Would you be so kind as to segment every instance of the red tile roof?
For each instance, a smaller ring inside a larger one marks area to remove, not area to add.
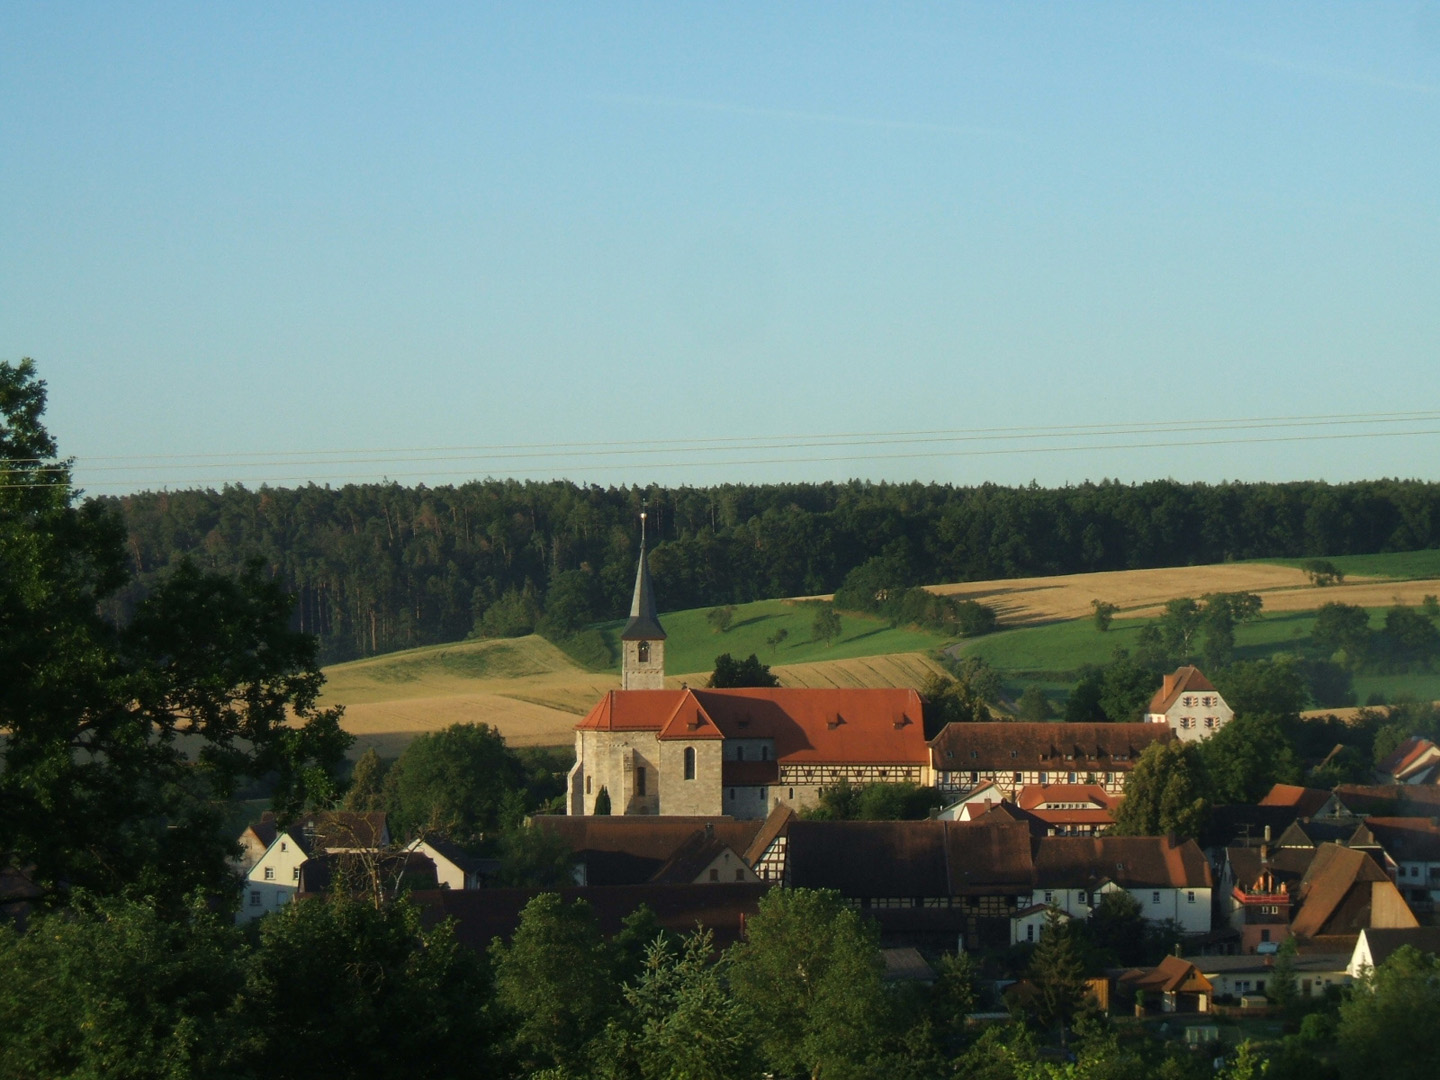
[[[1182,693],[1191,692],[1216,692],[1213,685],[1195,666],[1187,665],[1179,668],[1172,674],[1163,676],[1161,687],[1152,698],[1146,713],[1165,713]]]
[[[1299,817],[1312,817],[1330,798],[1332,793],[1323,789],[1311,789],[1301,786],[1276,783],[1258,805],[1295,808]]]
[[[748,688],[610,691],[576,729],[608,731],[652,730],[662,739],[748,738],[774,740],[776,758],[783,763],[842,763],[917,764],[928,761],[920,696],[912,689],[856,689]]]
[[[1122,796],[1110,795],[1100,784],[1051,784],[1047,785],[1027,785],[1018,792],[1017,803],[1023,810],[1040,810],[1050,803],[1083,803],[1087,809],[1112,809],[1120,803]]]

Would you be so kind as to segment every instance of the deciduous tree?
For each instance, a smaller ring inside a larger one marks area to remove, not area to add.
[[[1173,831],[1181,839],[1197,836],[1209,818],[1209,804],[1204,795],[1204,769],[1196,744],[1177,741],[1153,743],[1142,752],[1126,782],[1126,796],[1117,811],[1113,834],[1125,836],[1160,836]]]
[[[106,616],[106,605],[130,578],[119,521],[94,502],[76,506],[68,468],[41,422],[46,393],[29,360],[17,365],[0,362],[0,673],[0,726],[5,732],[0,782],[0,866],[23,870],[55,900],[66,886],[111,893],[136,882],[176,902],[193,887],[225,888],[230,839],[223,834],[220,804],[240,777],[274,773],[282,816],[312,799],[329,800],[348,737],[339,727],[340,709],[320,709],[315,639],[288,629],[293,600],[253,562],[238,574],[205,574],[186,560],[174,567],[125,621]]]

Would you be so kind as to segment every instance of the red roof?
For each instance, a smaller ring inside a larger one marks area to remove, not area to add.
[[[1101,784],[1052,784],[1048,785],[1028,785],[1022,788],[1017,797],[1017,803],[1022,809],[1029,810],[1043,809],[1048,803],[1082,803],[1088,809],[1109,809],[1118,805],[1122,797],[1108,794]]]
[[[1195,666],[1187,665],[1179,668],[1172,674],[1163,676],[1162,686],[1153,697],[1147,709],[1147,713],[1165,713],[1173,705],[1176,698],[1187,692],[1216,692],[1213,685]]]
[[[1331,792],[1321,789],[1311,789],[1301,786],[1276,783],[1258,805],[1264,806],[1293,807],[1301,817],[1311,817],[1331,798]]]
[[[871,689],[744,688],[740,689],[625,690],[609,691],[578,726],[577,730],[620,731],[655,730],[658,738],[686,740],[727,738],[772,739],[779,763],[836,763],[916,764],[928,761],[920,697],[913,689]]]

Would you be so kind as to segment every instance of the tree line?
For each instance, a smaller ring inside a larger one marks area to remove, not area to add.
[[[668,609],[683,609],[830,592],[872,559],[884,570],[882,586],[902,590],[916,584],[1209,563],[1257,557],[1300,557],[1414,550],[1440,546],[1440,484],[1410,481],[1184,484],[1172,481],[1088,483],[1060,488],[871,483],[719,485],[712,487],[611,487],[489,479],[454,486],[348,485],[337,487],[195,489],[92,499],[123,522],[125,558],[134,577],[108,602],[122,618],[181,557],[213,570],[232,571],[254,558],[296,598],[294,628],[318,635],[325,662],[490,633],[526,632],[547,621],[558,636],[627,611],[635,570],[638,513],[648,504],[652,574]]]

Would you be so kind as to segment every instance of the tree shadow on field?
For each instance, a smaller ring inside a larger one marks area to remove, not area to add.
[[[761,614],[737,622],[733,622],[730,626],[731,631],[744,627],[763,622],[775,619],[782,617],[777,614]]]

